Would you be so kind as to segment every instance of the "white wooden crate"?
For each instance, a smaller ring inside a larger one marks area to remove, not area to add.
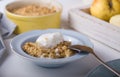
[[[75,8],[77,9],[73,9],[69,11],[69,22],[71,27],[80,32],[99,42],[115,50],[120,52],[120,27],[117,27],[109,23],[97,18],[92,16],[89,14],[89,10],[88,8],[84,8],[80,9],[81,8]]]

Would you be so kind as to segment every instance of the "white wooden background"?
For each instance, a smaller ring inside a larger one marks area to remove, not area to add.
[[[92,55],[90,55],[86,57],[81,60],[67,66],[62,68],[54,69],[47,69],[35,66],[29,62],[20,58],[15,54],[14,54],[9,45],[12,38],[11,36],[10,38],[5,40],[6,46],[7,46],[7,50],[4,56],[0,62],[0,75],[4,75],[4,77],[19,77],[17,76],[24,77],[85,77],[85,76],[88,72],[99,64],[96,60]],[[68,13],[70,9],[81,7],[85,5],[86,5],[90,4],[92,0],[88,1],[89,0],[57,0],[62,3],[63,7],[62,19],[61,28],[70,29],[69,23],[67,23],[68,21]],[[91,39],[91,38],[92,37],[87,37],[90,38],[93,43],[94,43],[95,51],[95,52],[101,59],[105,61],[109,61],[111,60],[120,58],[120,53],[115,50],[112,48],[104,44],[103,44],[97,40]],[[0,3],[0,11],[4,12],[4,8],[5,4],[15,0],[2,0]],[[81,24],[80,26],[82,26]]]

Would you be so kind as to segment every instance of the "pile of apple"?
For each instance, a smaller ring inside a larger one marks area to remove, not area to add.
[[[96,17],[106,21],[112,24],[120,27],[120,0],[94,0],[90,8],[91,15],[92,15]]]

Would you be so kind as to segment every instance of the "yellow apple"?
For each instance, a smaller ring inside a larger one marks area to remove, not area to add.
[[[120,14],[120,0],[94,0],[90,8],[91,15],[92,15],[103,20],[108,21],[109,21],[109,20],[113,15]]]
[[[117,26],[119,26],[120,28],[120,14],[118,15],[116,15],[111,17],[109,22],[114,25]]]

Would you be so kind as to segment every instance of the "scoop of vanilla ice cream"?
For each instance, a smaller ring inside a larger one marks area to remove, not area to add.
[[[48,33],[40,35],[37,39],[36,42],[37,43],[41,46],[48,48],[51,48],[55,46],[61,42],[63,41],[63,35],[61,33],[57,32],[53,33]]]

